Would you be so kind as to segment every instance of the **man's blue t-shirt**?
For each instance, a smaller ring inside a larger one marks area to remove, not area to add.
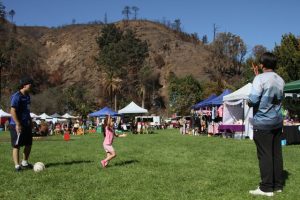
[[[30,114],[30,108],[29,110],[30,102],[30,96],[28,95],[24,95],[19,91],[18,91],[11,96],[11,104],[10,106],[16,109],[17,116],[22,126],[30,126],[31,119]],[[15,126],[15,122],[11,116],[10,124]]]

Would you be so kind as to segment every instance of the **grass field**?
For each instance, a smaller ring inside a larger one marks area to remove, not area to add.
[[[129,135],[124,138],[116,138],[114,144],[118,157],[110,163],[106,169],[100,168],[100,161],[104,156],[102,145],[102,138],[97,134],[81,136],[73,136],[70,141],[64,142],[62,136],[49,136],[46,140],[34,141],[30,162],[43,161],[46,165],[46,170],[39,173],[27,170],[17,174],[13,169],[13,164],[11,156],[11,150],[8,133],[0,132],[0,199],[91,199],[122,200],[127,199],[146,200],[166,199],[170,200],[199,199],[267,199],[267,197],[253,197],[248,194],[248,190],[253,189],[257,186],[259,181],[258,166],[254,141],[216,138],[201,136],[180,136],[178,130],[160,130],[150,135]],[[300,160],[300,146],[283,146],[286,181],[283,193],[274,195],[273,199],[300,199]]]

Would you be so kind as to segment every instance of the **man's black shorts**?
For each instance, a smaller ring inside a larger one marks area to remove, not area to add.
[[[27,146],[32,145],[32,131],[31,127],[25,126],[22,127],[22,131],[19,137],[16,131],[15,125],[10,125],[9,127],[11,138],[11,145],[16,148],[22,146]]]

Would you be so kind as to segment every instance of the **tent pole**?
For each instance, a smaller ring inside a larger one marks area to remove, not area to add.
[[[244,98],[242,103],[243,109],[243,115],[242,122],[242,126],[244,126],[245,114],[245,101]],[[243,139],[244,128],[243,130],[242,128],[242,134],[241,139]]]

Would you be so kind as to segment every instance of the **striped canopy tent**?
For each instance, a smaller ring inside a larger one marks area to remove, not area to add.
[[[295,81],[291,82],[290,82],[286,84],[285,83],[284,92],[287,93],[300,93],[300,80]]]

